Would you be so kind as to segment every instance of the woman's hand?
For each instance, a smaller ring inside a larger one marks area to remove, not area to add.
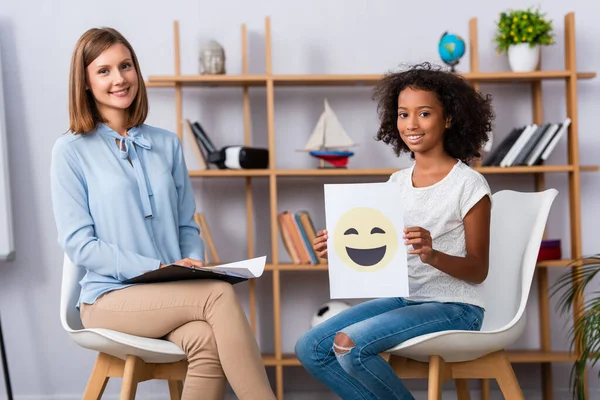
[[[185,266],[199,268],[205,267],[204,263],[202,261],[189,258],[185,258],[183,259],[178,261],[174,263],[172,263],[176,265]],[[160,267],[161,268],[165,267],[172,264],[170,264],[161,264]]]
[[[327,230],[322,230],[317,232],[317,236],[313,242],[313,248],[315,252],[318,257],[326,259],[328,258],[327,251],[327,241],[328,237]]]
[[[413,250],[408,250],[408,254],[418,254],[422,262],[431,265],[434,261],[436,253],[432,246],[432,239],[429,231],[420,227],[409,227],[404,229],[404,233],[403,237],[406,245],[413,245]]]

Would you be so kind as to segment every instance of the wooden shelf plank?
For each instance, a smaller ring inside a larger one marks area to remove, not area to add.
[[[215,169],[213,170],[192,170],[188,171],[190,177],[262,177],[270,175],[270,170],[266,169],[259,169],[253,170],[249,169],[245,170],[233,170],[227,169],[223,170]]]
[[[264,270],[271,271],[328,271],[328,264],[319,264],[315,265],[311,264],[301,264],[281,263],[279,264],[267,264]],[[536,265],[537,268],[553,268],[568,267],[574,261],[570,259],[562,259],[560,260],[550,260],[538,262]],[[592,260],[583,264],[590,264],[598,261]]]
[[[467,79],[471,81],[486,82],[496,82],[494,83],[521,81],[530,81],[551,80],[564,79],[569,78],[571,74],[569,70],[561,71],[543,71],[523,72],[511,72],[507,71],[497,72],[479,72],[467,73],[461,74]],[[596,75],[596,73],[590,72],[577,72],[577,79],[593,79]]]
[[[484,174],[518,174],[558,172],[569,172],[574,170],[574,167],[571,165],[544,165],[540,166],[524,166],[502,167],[475,167],[474,169]]]
[[[275,86],[370,86],[375,84],[381,79],[382,75],[378,74],[351,74],[347,75],[343,74],[300,74],[298,75],[277,75],[273,76],[273,81]]]
[[[265,270],[269,270],[271,271],[275,270],[282,271],[328,271],[328,264],[320,264],[316,265],[308,264],[268,264],[265,266]]]
[[[563,259],[559,260],[549,260],[541,261],[536,264],[536,266],[541,268],[542,267],[548,268],[553,267],[565,267],[569,265],[569,264],[574,261],[570,259]]]
[[[278,176],[301,177],[338,176],[388,176],[397,171],[399,169],[342,169],[330,168],[332,169],[278,169],[273,171],[266,169],[228,170],[213,169],[207,170],[189,170],[190,177],[262,177],[271,175]],[[519,167],[475,167],[474,169],[484,174],[530,174],[539,173],[570,172],[574,170],[573,166],[567,165],[547,165],[545,166]],[[581,166],[580,170],[584,172],[592,172],[600,170],[600,166]]]
[[[178,75],[149,76],[147,84],[150,87],[172,87],[179,83],[184,86],[220,86],[224,87],[231,86],[235,87],[254,86],[266,86],[268,80],[272,79],[275,86],[369,86],[379,82],[381,74],[299,74],[296,75]],[[461,73],[467,80],[477,82],[494,82],[498,83],[505,82],[550,80],[565,79],[571,76],[569,71],[550,71],[516,72],[504,71],[500,72],[471,72]],[[592,79],[596,77],[596,72],[580,72],[576,74],[579,79]]]
[[[295,176],[299,177],[306,176],[371,176],[390,175],[399,169],[339,169],[331,168],[329,169],[281,169],[275,170],[275,175],[280,176]],[[568,172],[573,171],[574,167],[570,165],[543,165],[539,166],[491,167],[475,167],[474,169],[484,174],[528,174],[539,173]],[[596,171],[600,170],[600,166],[580,166],[581,171]]]
[[[171,76],[150,76],[148,79],[151,84],[170,84],[175,85],[177,82],[183,86],[203,86],[226,87],[266,86],[267,80],[267,75],[178,75],[180,76],[173,75]]]
[[[389,175],[397,171],[399,169],[356,169],[334,168],[328,168],[324,169],[279,169],[275,170],[275,175],[280,176],[294,176],[298,177],[309,176],[307,177],[316,176],[372,176]]]
[[[262,356],[263,364],[266,366],[274,366],[278,365],[278,362],[273,354],[263,354]]]
[[[536,363],[559,362],[572,362],[576,360],[576,355],[572,354],[567,351],[554,351],[546,352],[538,350],[510,350],[507,351],[510,362],[515,363]],[[281,360],[276,360],[273,355],[263,355],[263,363],[267,366],[275,366],[279,365],[286,366],[301,366],[300,362],[294,354],[284,354]]]
[[[572,354],[567,351],[554,351],[546,352],[538,350],[511,350],[507,351],[510,362],[515,363],[535,363],[558,362],[572,362],[576,360],[576,355]]]
[[[263,364],[266,366],[275,366],[279,365],[286,366],[301,366],[300,362],[294,354],[283,354],[282,360],[277,360],[273,354],[262,354]]]
[[[272,78],[275,86],[361,86],[373,85],[381,79],[381,74],[299,74],[297,75],[274,75]],[[482,82],[494,82],[499,83],[503,82],[526,81],[553,80],[570,78],[570,71],[549,71],[517,72],[504,71],[500,72],[475,72],[459,73],[469,81]],[[579,72],[577,75],[578,79],[592,79],[596,77],[596,73],[592,72]]]
[[[148,88],[167,87],[173,88],[174,86],[175,88],[175,83],[171,82],[155,82],[145,81],[145,86]]]
[[[600,171],[600,166],[580,166],[580,170],[584,172],[593,172]]]

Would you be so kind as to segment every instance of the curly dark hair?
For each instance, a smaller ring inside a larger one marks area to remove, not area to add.
[[[480,150],[485,144],[488,139],[488,134],[491,130],[494,116],[490,95],[484,96],[473,88],[464,78],[457,74],[445,70],[426,62],[421,64],[417,64],[402,72],[390,72],[384,75],[380,81],[375,85],[373,99],[378,102],[377,109],[380,121],[380,125],[375,139],[380,140],[387,144],[391,143],[397,156],[404,152],[409,152],[414,159],[414,154],[402,140],[397,127],[398,98],[401,91],[408,87],[428,91],[434,92],[442,105],[445,117],[450,117],[451,122],[444,135],[444,149],[449,155],[469,164],[473,159],[480,157]]]

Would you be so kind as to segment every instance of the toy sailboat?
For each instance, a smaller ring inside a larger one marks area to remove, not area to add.
[[[338,119],[329,105],[327,99],[324,100],[324,110],[319,119],[310,137],[302,151],[307,151],[312,156],[328,163],[332,166],[338,168],[346,167],[349,157],[354,156],[352,152],[345,149],[356,145],[352,139],[347,134],[341,125]],[[324,167],[323,162],[321,167]]]

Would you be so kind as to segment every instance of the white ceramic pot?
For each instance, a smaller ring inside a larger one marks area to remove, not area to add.
[[[536,45],[532,49],[528,43],[520,43],[518,44],[509,46],[508,51],[508,58],[511,69],[514,72],[530,72],[536,70],[538,66],[540,58],[540,46]]]

